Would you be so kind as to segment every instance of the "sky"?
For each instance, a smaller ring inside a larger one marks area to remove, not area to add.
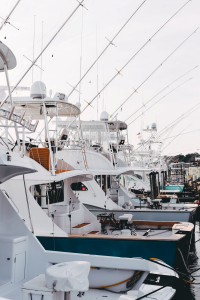
[[[75,91],[69,96],[68,101],[75,104],[80,101],[82,109],[89,107],[80,115],[83,120],[96,120],[105,109],[110,116],[141,84],[141,86],[115,114],[118,119],[124,121],[133,114],[127,121],[128,126],[129,142],[133,144],[136,150],[139,141],[137,133],[141,134],[144,139],[148,136],[141,130],[156,122],[158,133],[182,115],[182,120],[165,135],[158,134],[163,143],[163,155],[175,155],[181,153],[200,152],[200,144],[199,140],[200,130],[200,87],[199,83],[200,77],[199,55],[200,51],[200,29],[193,33],[199,26],[200,0],[189,1],[185,0],[125,0],[84,0],[84,7],[79,7],[44,53],[37,63],[39,67],[34,67],[25,77],[19,85],[31,87],[32,82],[41,80],[46,84],[48,93],[51,89],[53,93],[62,92],[68,95],[80,79],[80,74],[84,74],[103,50],[136,10],[138,10],[102,56],[77,88],[81,93]],[[17,59],[17,67],[9,72],[11,85],[15,85],[30,65],[30,61],[37,56],[64,22],[72,13],[78,5],[77,0],[21,0],[10,19],[10,23],[19,29],[18,30],[8,24],[0,31],[0,40],[11,48]],[[10,11],[17,1],[11,0],[0,0],[1,11],[0,16],[4,18]],[[123,70],[100,94],[97,101],[96,96],[115,75],[134,55],[134,57]],[[186,5],[147,43],[147,42],[161,26],[177,12],[185,3]],[[0,85],[5,84],[5,75],[0,73]],[[18,91],[17,95],[23,96],[27,94]],[[91,107],[86,104],[94,99]],[[145,105],[152,97],[152,101]],[[174,52],[179,45],[181,46]],[[184,117],[188,112],[188,116]]]

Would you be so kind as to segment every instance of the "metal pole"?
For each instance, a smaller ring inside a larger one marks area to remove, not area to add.
[[[49,146],[50,155],[52,170],[53,175],[55,175],[55,170],[53,160],[53,156],[51,148],[50,137],[48,126],[47,114],[46,109],[45,103],[43,101],[44,114],[45,118],[46,128],[48,138],[48,142]]]
[[[29,202],[27,190],[25,178],[25,175],[23,175],[23,179],[25,191],[26,198],[28,210],[30,221],[32,232],[34,235],[34,230],[31,216],[30,203]]]
[[[68,97],[69,97],[80,83],[92,68],[96,63],[99,59],[104,53],[108,48],[110,45],[114,45],[113,42],[119,34],[124,28],[132,18],[142,6],[146,1],[146,0],[141,3],[141,4],[134,12],[120,29],[115,35],[109,42],[107,46],[104,49],[97,57],[95,61],[94,61],[90,67],[80,79],[77,84],[73,87],[72,91],[69,93]],[[97,79],[98,81],[98,77],[97,75]],[[98,86],[97,89],[98,91]],[[97,94],[98,96],[98,93]]]
[[[82,3],[85,1],[83,0],[81,1],[80,1],[78,5],[75,9],[70,15],[67,19],[59,29],[56,33],[51,39],[40,53],[32,63],[31,65],[23,75],[14,87],[13,86],[12,92],[13,92],[22,80],[30,70],[32,67],[37,61],[47,48],[55,38],[65,25],[77,10],[81,5],[82,7]],[[2,106],[8,99],[8,98],[7,96],[1,104],[1,108]]]
[[[57,166],[57,158],[58,160],[57,155],[58,139],[58,102],[56,105],[56,161],[55,166]]]
[[[11,94],[10,86],[7,67],[5,60],[4,62],[4,69],[6,77],[7,86],[10,99],[11,107],[13,107],[12,95]],[[18,152],[20,152],[21,148],[19,137],[17,126],[16,122],[14,122],[15,131],[18,147]]]
[[[23,126],[23,140],[22,153],[22,158],[25,154],[25,129]]]

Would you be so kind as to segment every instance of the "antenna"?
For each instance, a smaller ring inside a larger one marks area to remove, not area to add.
[[[82,64],[82,42],[83,28],[83,7],[82,10],[82,17],[81,32],[81,46],[80,51],[81,49],[80,53],[81,51],[80,56],[80,77],[81,79]],[[81,83],[80,81],[79,88],[79,104],[80,102],[81,98],[80,100],[81,94]]]
[[[166,62],[180,47],[198,30],[198,28],[190,34],[174,51],[169,55],[167,57],[150,75],[142,82],[126,100],[115,110],[113,114],[123,105],[128,101],[131,97],[151,76]],[[137,53],[141,51],[141,49],[156,35],[154,34],[140,49],[136,54],[137,56]],[[135,55],[129,60],[129,61],[119,72],[133,59]],[[159,29],[157,32],[158,32],[161,30]],[[168,21],[165,23],[166,24]],[[162,28],[164,25],[161,27]]]
[[[41,51],[42,53],[43,45],[43,20],[42,23],[42,36],[41,47]],[[42,54],[41,56],[41,71],[42,69]],[[42,81],[42,71],[41,74],[40,81]]]
[[[97,23],[96,25],[96,55],[98,58],[98,54],[97,39]],[[98,94],[98,60],[97,62],[97,96]],[[97,97],[97,121],[98,119],[98,95]]]
[[[34,54],[35,40],[35,17],[36,17],[34,14],[34,20],[33,35],[33,56],[32,61],[34,61]],[[32,85],[33,83],[33,77],[34,71],[34,67],[33,65],[32,72]]]
[[[11,92],[12,93],[19,84],[37,61],[48,47],[58,34],[70,19],[78,9],[84,1],[85,0],[82,0],[79,4],[70,15],[67,19],[61,26],[58,30],[50,40],[38,56],[34,60],[31,65],[26,71],[14,87]],[[3,106],[6,101],[7,103],[8,97],[8,95],[1,104],[0,107],[2,107]]]
[[[126,119],[125,119],[124,123],[125,122],[139,111],[141,108],[146,107],[146,105],[150,102],[155,98],[166,89],[168,88],[174,83],[184,76],[198,67],[197,65],[196,67],[195,67],[187,72],[180,76],[175,80],[168,85],[159,92],[152,98],[145,103],[143,103],[143,105],[139,108],[132,114]]]

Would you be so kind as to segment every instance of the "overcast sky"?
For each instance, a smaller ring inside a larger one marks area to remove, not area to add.
[[[87,9],[80,7],[42,56],[42,64],[43,72],[35,66],[32,74],[31,70],[20,85],[25,86],[31,86],[32,81],[42,80],[46,85],[48,91],[70,93],[71,88],[68,84],[75,85],[80,77],[80,59],[82,55],[82,75],[86,71],[108,43],[107,38],[111,40],[137,8],[142,4],[143,0],[85,0],[84,4]],[[152,72],[199,26],[200,0],[192,0],[140,51],[122,72],[122,76],[118,75],[99,96],[98,103],[98,118],[103,110],[111,114]],[[147,0],[114,41],[115,46],[110,46],[82,82],[81,87],[81,109],[85,107],[87,101],[91,101],[96,95],[109,81],[125,64],[172,15],[188,1],[186,0]],[[31,59],[33,58],[34,15],[35,17],[35,32],[34,57],[38,56],[42,46],[42,21],[43,23],[43,47],[77,6],[78,2],[74,0],[22,0],[12,15],[10,21],[19,31],[7,24],[0,32],[0,40],[9,46],[16,56],[17,60],[17,67],[9,73],[12,86],[18,81],[30,64],[24,55]],[[180,116],[188,112],[191,108],[200,103],[200,66],[167,88],[126,122],[129,124],[143,112],[144,114],[129,126],[129,140],[137,149],[138,135],[142,128],[155,122],[159,131]],[[124,120],[163,89],[185,73],[199,65],[200,49],[200,28],[157,70],[123,106],[118,112],[117,119]],[[172,155],[197,151],[200,152],[200,130],[193,133],[182,135],[174,139],[166,139],[163,148],[165,154]],[[170,137],[200,129],[200,105],[186,118],[175,127],[168,135],[160,138]],[[1,11],[0,16],[5,17],[15,4],[17,0],[0,0]],[[92,104],[93,108],[89,108],[83,113],[82,118],[93,120],[97,119],[97,99]],[[184,84],[164,98],[145,113],[149,107],[162,97],[182,83]],[[79,101],[79,93],[74,91],[69,98],[69,102],[75,103]],[[4,74],[0,73],[1,84],[5,84]],[[41,65],[40,58],[37,65]],[[82,38],[82,52],[81,49],[81,36]]]

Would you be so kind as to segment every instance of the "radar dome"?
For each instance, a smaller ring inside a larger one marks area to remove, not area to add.
[[[46,86],[43,82],[39,81],[37,81],[33,83],[31,87],[30,97],[33,99],[36,98],[44,99],[46,96]]]
[[[105,111],[103,111],[100,116],[100,121],[108,121],[109,117],[108,113]]]
[[[152,127],[152,129],[156,129],[156,123],[152,123],[151,129]]]

